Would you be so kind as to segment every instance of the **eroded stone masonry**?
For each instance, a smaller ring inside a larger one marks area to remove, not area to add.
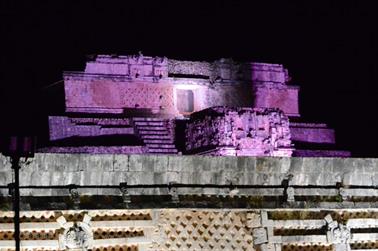
[[[211,62],[202,62],[175,60],[162,57],[151,57],[140,54],[127,56],[100,55],[88,61],[83,72],[64,72],[64,80],[66,116],[53,116],[49,117],[50,135],[50,142],[39,148],[39,152],[76,153],[175,154],[200,154],[238,156],[350,156],[349,152],[335,149],[335,132],[323,123],[307,123],[301,120],[298,105],[299,87],[291,84],[287,69],[278,64],[255,63],[251,62],[243,63],[236,62],[231,59],[222,59]]]
[[[52,250],[139,251],[188,250],[315,251],[346,251],[378,250],[378,159],[350,158],[350,152],[336,149],[335,132],[325,124],[303,121],[299,113],[298,100],[299,87],[292,84],[287,70],[280,64],[250,63],[239,63],[229,59],[222,59],[212,62],[196,62],[138,55],[128,56],[98,56],[88,61],[83,72],[64,72],[65,114],[49,117],[49,140],[40,144],[34,156],[20,161],[20,234],[22,250]],[[15,250],[12,203],[14,176],[10,157],[0,155],[0,250]]]
[[[21,196],[21,246],[26,250],[210,250],[299,250],[335,250],[339,251],[360,250],[376,250],[378,246],[378,190],[378,159],[273,157],[201,156],[99,154],[65,154],[37,153],[33,159],[22,160],[20,172]],[[3,185],[0,189],[0,250],[10,250],[14,248],[10,189]],[[13,180],[9,158],[0,156],[0,177],[3,184],[10,184]]]
[[[21,224],[22,228],[21,237],[24,244],[24,249],[33,250],[132,250],[237,250],[252,251],[259,250],[263,251],[292,250],[353,250],[376,250],[378,242],[371,242],[372,235],[376,236],[376,233],[368,233],[367,230],[373,231],[378,225],[378,210],[357,211],[353,210],[296,210],[292,211],[284,210],[252,210],[154,209],[152,210],[84,210],[55,212],[51,211],[41,211],[25,212],[21,214]],[[2,228],[0,246],[4,250],[13,248],[11,242],[6,240],[11,240],[13,227],[11,223],[12,213],[0,212],[0,224]]]

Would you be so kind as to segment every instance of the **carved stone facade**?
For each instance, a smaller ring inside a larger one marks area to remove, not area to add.
[[[305,123],[300,118],[298,102],[299,87],[291,84],[288,72],[282,65],[250,62],[236,62],[231,59],[222,59],[211,62],[189,61],[139,55],[120,56],[114,55],[96,55],[87,62],[84,72],[64,72],[64,83],[66,116],[51,116],[49,120],[50,140],[41,144],[39,152],[70,153],[169,154],[193,154],[253,156],[350,156],[350,152],[334,150],[335,140],[334,131],[323,124]],[[227,110],[225,126],[232,126],[236,123],[245,123],[232,127],[237,131],[223,130],[215,131],[220,118],[211,115],[212,111],[221,109]],[[206,117],[215,120],[198,122],[196,113],[201,114],[209,112]],[[263,126],[251,124],[265,120],[270,122]],[[203,123],[201,131],[192,128],[199,123]],[[247,113],[254,114],[250,122],[246,121]],[[232,110],[241,114],[231,116]]]
[[[357,247],[367,249],[378,248],[378,239],[375,230],[378,225],[377,215],[378,211],[373,209],[365,210],[324,210],[308,209],[304,210],[286,209],[249,210],[245,209],[155,209],[151,210],[109,210],[39,211],[21,212],[21,247],[28,250],[126,250],[153,251],[174,250],[254,250],[267,251],[298,250],[306,251],[315,250],[329,250],[346,251],[353,250]],[[12,244],[9,240],[13,229],[11,212],[0,212],[0,250],[7,250],[12,249]],[[53,231],[58,234],[50,236],[45,235],[45,231]]]
[[[71,250],[88,250],[93,248],[93,235],[90,222],[91,218],[88,214],[84,214],[82,222],[67,222],[64,216],[60,216],[57,221],[64,230],[64,231],[59,237],[59,245],[60,249]]]
[[[236,157],[188,156],[162,155],[46,154],[36,153],[33,159],[21,160],[20,178],[21,212],[21,245],[26,250],[76,250],[113,251],[202,250],[244,250],[303,251],[373,249],[378,249],[378,236],[376,232],[378,225],[378,195],[377,191],[378,159],[334,158]],[[13,236],[14,231],[12,205],[9,189],[13,179],[9,157],[0,156],[0,180],[9,186],[0,186],[0,250],[9,250],[14,247]]]
[[[236,108],[214,107],[192,115],[191,119],[186,128],[186,151],[195,153],[202,152],[213,155],[221,155],[276,156],[291,156],[292,150],[291,146],[289,123],[288,118],[278,109]]]

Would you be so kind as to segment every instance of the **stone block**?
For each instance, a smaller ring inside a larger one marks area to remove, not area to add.
[[[54,189],[50,189],[46,188],[48,189],[35,189],[31,190],[31,192],[29,196],[52,196],[53,192]]]
[[[129,155],[118,154],[114,154],[116,155],[113,155],[113,170],[116,171],[129,171]]]
[[[168,171],[168,156],[160,155],[130,155],[129,158],[129,171],[135,171],[154,172],[161,172]]]
[[[140,185],[144,184],[148,185],[150,184],[154,184],[154,173],[150,172],[127,172],[129,173],[124,173],[124,182],[127,182],[128,185]]]
[[[132,172],[141,172],[145,170],[143,166],[142,156],[134,155],[130,155],[128,161],[129,165],[129,169],[128,170]],[[150,169],[151,172],[153,170],[151,166]]]
[[[172,182],[177,183],[181,183],[181,173],[179,172],[167,172],[166,177],[168,183]]]
[[[290,168],[288,172],[292,174],[297,173],[303,172],[303,162],[304,158],[300,157],[292,157],[290,163]]]
[[[308,165],[309,169],[310,168],[309,172],[322,173],[332,173],[333,169],[333,159],[331,158],[304,158],[303,162],[306,168],[307,166],[306,164],[310,162],[312,163]]]
[[[154,184],[166,184],[168,183],[167,172],[154,172],[153,175],[154,175],[153,180],[154,180]]]
[[[170,156],[169,155],[168,160],[169,158],[168,171],[175,171],[184,172],[182,171],[190,172],[194,172],[195,168],[197,169],[201,169],[201,165],[200,167],[194,167],[193,161],[193,157],[191,156]],[[198,157],[202,158],[199,156],[198,156]]]
[[[190,184],[214,184],[216,179],[216,173],[214,172],[208,171],[204,171],[206,172],[195,172],[191,173],[191,180]]]
[[[110,186],[114,185],[118,186],[122,182],[122,172],[102,172],[102,183],[99,185]]]
[[[377,173],[378,173],[378,161],[377,159],[367,158],[363,158],[358,159],[355,159],[356,167],[360,169],[362,165],[363,172],[368,174]]]
[[[350,250],[350,245],[345,243],[346,244],[334,244],[333,246],[333,250],[336,251],[350,251],[351,249]]]
[[[271,158],[273,157],[268,158],[264,158],[260,157],[256,159],[256,172],[265,173],[286,173],[289,171],[290,167],[290,158],[279,157]]]
[[[0,172],[3,171],[9,171],[11,168],[10,158],[5,156],[0,153]]]
[[[102,173],[101,173],[94,171],[82,171],[84,172],[80,172],[81,175],[80,180],[80,185],[84,186],[89,185],[101,185],[102,183],[103,177]]]
[[[146,166],[152,166],[154,172],[163,172],[168,171],[168,156],[162,155],[156,155],[154,156],[150,156],[143,161],[143,165]]]
[[[69,189],[65,188],[61,188],[63,189],[52,189],[52,193],[51,196],[70,196]]]
[[[42,171],[46,171],[73,172],[79,170],[80,154],[62,154],[40,153],[36,153],[34,157],[29,161],[21,165],[21,168],[37,170]]]
[[[180,172],[181,178],[181,180],[180,178],[182,184],[192,184],[193,178],[193,173],[189,172]]]
[[[200,158],[194,158],[192,159],[193,169],[194,172],[213,171],[211,172],[230,171],[237,171],[236,169],[237,165],[237,161],[235,157],[229,156],[225,157],[221,156],[213,157],[215,156],[197,156]]]
[[[235,160],[237,164],[235,169],[233,169],[237,172],[242,172],[246,173],[248,172],[252,172],[256,171],[256,158],[254,157],[246,157],[240,156],[242,157],[228,157],[231,158],[235,158]]]
[[[248,213],[247,216],[247,227],[250,228],[257,228],[261,227],[261,218],[260,214],[256,213]]]
[[[68,173],[64,173],[62,185],[76,184],[80,184],[80,172],[66,172]]]
[[[7,171],[0,171],[0,186],[6,185],[10,183],[12,183],[12,174],[11,170]]]
[[[284,177],[284,174],[277,174],[257,173],[247,173],[245,175],[243,184],[248,185],[281,185],[282,181]]]
[[[352,169],[353,163],[352,165],[353,159],[351,158],[333,158],[333,162],[332,171],[334,173],[344,173],[348,172],[353,171],[353,167]]]
[[[275,244],[267,243],[262,244],[260,246],[260,250],[263,251],[276,251]]]
[[[20,190],[20,196],[32,196],[33,194],[33,190],[36,190],[34,189],[29,189],[23,188],[21,189]]]
[[[378,186],[378,173],[373,173],[375,174],[372,174],[373,181],[373,185],[376,186]]]
[[[253,240],[255,245],[258,245],[269,242],[268,241],[268,238],[266,229],[261,227],[260,228],[256,228],[252,229]]]
[[[186,151],[200,152],[204,149],[221,146],[228,146],[220,149],[214,154],[222,156],[233,156],[236,154],[239,156],[291,156],[291,146],[289,124],[287,116],[279,110],[264,108],[241,108],[221,107],[220,106],[205,109],[199,112],[192,114],[185,130],[186,146]],[[270,136],[270,141],[264,140]],[[285,151],[280,150],[285,149]]]
[[[293,185],[297,185],[301,186],[308,185],[327,185],[329,184],[325,184],[325,182],[330,183],[330,182],[333,183],[329,185],[336,185],[334,184],[336,183],[331,182],[328,177],[327,174],[321,173],[296,173],[292,178],[290,184]]]
[[[79,170],[84,171],[92,172],[96,172],[113,171],[113,155],[104,154],[100,155],[92,155],[82,154],[81,156],[80,154]]]
[[[67,177],[66,173],[54,171],[49,171],[51,172],[40,172],[43,176],[41,181],[40,184],[43,185],[48,185],[52,186],[57,185],[67,185],[65,182],[66,177]],[[72,177],[71,175],[70,177]]]
[[[46,186],[50,185],[50,182],[51,172],[44,172],[34,171],[27,174],[30,175],[30,183],[27,185],[38,186]],[[21,181],[20,179],[20,183],[21,185]],[[25,185],[24,183],[23,185]],[[21,178],[21,175],[20,176]]]
[[[348,186],[348,185],[365,186],[371,186],[374,184],[373,177],[375,177],[370,174],[366,174],[358,172],[346,172],[342,177],[342,184]]]

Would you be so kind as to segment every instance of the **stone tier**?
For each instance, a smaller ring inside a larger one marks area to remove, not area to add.
[[[175,125],[174,120],[161,119],[157,118],[133,118],[133,122],[135,126],[138,135],[142,139],[148,150],[147,151],[148,153],[159,154],[177,154],[178,152],[174,143],[175,139],[175,135],[174,133],[175,129]]]

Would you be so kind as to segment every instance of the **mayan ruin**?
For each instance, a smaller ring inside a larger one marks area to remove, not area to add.
[[[37,148],[34,157],[20,162],[20,246],[26,250],[256,250],[264,251],[299,250],[374,250],[378,248],[377,189],[378,172],[376,159],[363,159],[349,158],[350,151],[335,149],[335,131],[323,123],[307,123],[301,120],[298,105],[299,86],[291,85],[288,70],[281,65],[261,63],[238,63],[226,58],[211,62],[182,61],[139,55],[128,56],[100,55],[88,61],[83,72],[64,72],[65,116],[49,116],[49,142]],[[0,250],[11,250],[13,246],[13,211],[2,211],[0,215]],[[7,156],[2,156],[0,161],[4,184],[12,184],[12,174],[6,171],[13,164]],[[3,207],[10,208],[9,188],[1,190]]]
[[[339,0],[329,1],[245,1],[241,0],[189,1],[139,1],[96,0],[32,1],[0,0],[0,251],[378,251],[378,66],[378,1]]]

